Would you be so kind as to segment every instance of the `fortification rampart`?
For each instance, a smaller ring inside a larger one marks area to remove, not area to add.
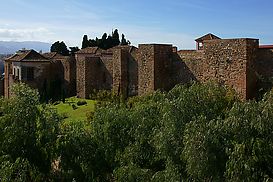
[[[257,81],[258,75],[262,75],[266,77],[273,75],[273,49],[259,49],[259,41],[256,39],[249,39],[245,38],[239,39],[223,39],[213,36],[206,36],[198,40],[200,45],[197,50],[184,50],[178,51],[170,45],[154,44],[140,44],[138,48],[127,46],[124,47],[120,46],[113,48],[107,52],[107,56],[102,55],[106,53],[102,51],[93,52],[90,54],[77,54],[77,91],[79,96],[86,97],[92,89],[112,89],[117,93],[125,96],[140,95],[146,94],[154,91],[158,89],[163,90],[168,90],[177,84],[184,84],[193,81],[207,82],[208,81],[214,81],[234,88],[242,99],[248,99],[255,96],[257,89]]]

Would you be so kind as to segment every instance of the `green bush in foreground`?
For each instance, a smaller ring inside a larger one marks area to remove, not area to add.
[[[196,83],[189,87],[183,86],[178,86],[167,93],[156,92],[148,96],[132,99],[129,103],[129,105],[119,104],[108,105],[107,107],[98,109],[92,122],[92,131],[94,139],[98,141],[100,149],[104,151],[105,157],[114,174],[117,181],[124,181],[129,180],[135,177],[135,181],[163,181],[168,179],[168,181],[175,181],[185,179],[196,179],[187,172],[187,160],[183,156],[184,147],[185,149],[183,138],[187,124],[193,121],[200,116],[210,119],[224,118],[225,117],[235,101],[235,96],[231,97],[228,90],[213,84],[202,85]],[[136,175],[137,171],[139,171],[139,175]]]
[[[177,86],[168,92],[156,92],[147,96],[130,98],[127,102],[113,101],[96,108],[95,112],[89,115],[86,121],[72,121],[68,120],[60,121],[59,117],[51,107],[39,105],[37,92],[30,89],[24,85],[18,85],[14,97],[8,100],[1,99],[1,110],[3,114],[0,118],[0,128],[3,133],[0,137],[0,164],[0,181],[95,181],[149,181],[156,182],[169,181],[272,181],[273,172],[273,92],[269,92],[259,101],[239,101],[232,90],[211,83],[207,84],[194,83],[190,86]],[[53,162],[59,165],[52,168]]]
[[[216,181],[263,181],[273,177],[273,131],[272,133],[273,125],[273,97],[272,93],[268,93],[264,98],[264,99],[258,102],[254,101],[235,103],[228,113],[225,118],[218,118],[211,120],[204,117],[199,117],[187,124],[184,137],[184,141],[185,147],[182,156],[187,162],[187,171],[193,178],[201,180],[204,179]]]
[[[0,179],[9,179],[9,181],[35,181],[45,179],[51,174],[51,163],[54,159],[56,157],[55,148],[58,132],[58,126],[59,118],[55,111],[45,105],[41,107],[39,103],[39,97],[37,91],[31,89],[24,84],[17,84],[12,89],[13,97],[7,100],[2,98],[1,103],[1,108],[3,115],[0,119],[0,131],[1,129],[0,142],[1,174]]]

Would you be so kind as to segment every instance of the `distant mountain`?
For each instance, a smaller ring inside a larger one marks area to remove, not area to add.
[[[51,44],[43,42],[33,41],[25,41],[21,42],[9,41],[0,41],[0,54],[12,54],[19,50],[23,48],[28,49],[33,49],[39,52],[40,51],[42,50],[42,52],[49,52]]]

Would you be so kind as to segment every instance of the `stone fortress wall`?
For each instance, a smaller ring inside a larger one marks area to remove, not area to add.
[[[273,78],[273,45],[260,46],[258,39],[241,38],[237,39],[222,39],[212,34],[208,34],[200,38],[196,39],[197,46],[196,50],[179,50],[171,45],[159,44],[141,44],[137,47],[131,46],[117,46],[107,50],[103,50],[97,47],[89,47],[78,51],[72,56],[63,56],[56,53],[46,53],[42,55],[32,50],[16,56],[16,54],[5,61],[5,82],[4,91],[6,96],[9,97],[9,87],[17,81],[12,68],[18,64],[26,64],[35,68],[35,70],[45,70],[42,75],[35,72],[35,79],[27,82],[31,85],[36,84],[33,87],[43,90],[45,81],[61,80],[61,87],[56,89],[65,90],[65,96],[71,96],[76,95],[82,98],[88,98],[93,90],[112,90],[117,94],[126,97],[150,93],[156,90],[162,90],[166,91],[171,89],[178,84],[185,84],[194,81],[202,82],[213,81],[233,88],[243,100],[254,98],[260,88],[267,86],[259,84],[259,80]],[[24,55],[28,56],[21,60],[17,60],[17,56]],[[33,62],[33,55],[35,59],[41,59],[45,61],[44,63],[39,60]],[[44,67],[43,63],[49,65]]]
[[[169,90],[177,84],[183,84],[195,81],[206,82],[210,80],[232,87],[239,95],[243,99],[247,99],[255,97],[257,89],[257,80],[260,75],[264,77],[273,77],[273,48],[259,48],[259,39],[253,39],[244,38],[234,39],[224,39],[216,38],[206,39],[206,34],[204,41],[202,38],[202,48],[195,50],[185,50],[177,51],[172,45],[156,44],[140,44],[138,48],[131,46],[118,46],[106,51],[108,58],[103,54],[104,50],[97,49],[97,52],[88,51],[84,54],[80,52],[76,53],[77,83],[77,95],[80,97],[88,97],[92,89],[113,89],[114,92],[125,96],[142,95],[158,90]]]

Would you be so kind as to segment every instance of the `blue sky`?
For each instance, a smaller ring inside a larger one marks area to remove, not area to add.
[[[82,35],[86,34],[91,38],[100,37],[104,32],[111,33],[112,29],[118,28],[119,32],[125,34],[127,39],[131,41],[134,46],[140,43],[171,43],[182,49],[194,48],[195,44],[194,39],[210,32],[222,38],[235,38],[240,37],[259,38],[261,44],[273,44],[273,1],[271,0],[137,0],[133,1],[127,0],[24,0],[1,0],[0,13],[0,40],[14,40],[18,41],[31,40],[43,41],[51,43],[58,40],[64,40],[68,46],[81,46]]]

